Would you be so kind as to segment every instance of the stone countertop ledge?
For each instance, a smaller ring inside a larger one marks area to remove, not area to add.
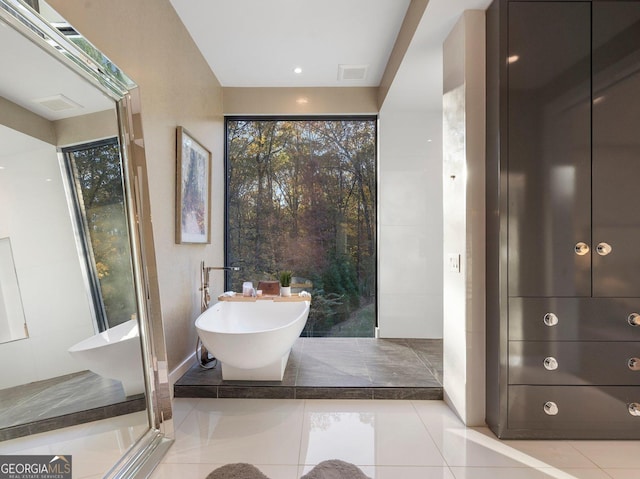
[[[288,302],[311,301],[311,296],[301,296],[297,293],[293,293],[290,297],[285,297],[277,295],[264,295],[252,297],[250,296],[243,296],[242,293],[236,293],[235,296],[226,296],[222,295],[218,296],[218,301],[246,302],[253,302],[261,300],[271,300],[275,302]]]

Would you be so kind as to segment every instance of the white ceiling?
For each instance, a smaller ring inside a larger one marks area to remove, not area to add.
[[[409,0],[324,0],[317,2],[306,0],[170,0],[175,9],[222,85],[226,87],[269,87],[378,86],[409,4]],[[485,9],[491,0],[430,0],[424,15],[392,85],[385,104],[392,103],[401,109],[425,109],[440,108],[442,91],[442,42],[465,9]],[[369,65],[367,77],[363,80],[338,81],[339,64]],[[297,76],[292,70],[298,66],[304,70]]]
[[[111,109],[115,106],[113,101],[67,67],[9,26],[0,21],[0,56],[2,63],[0,70],[0,96],[5,98],[49,120],[56,120]],[[80,106],[68,110],[54,111],[41,105],[34,101],[63,95]]]
[[[378,86],[408,6],[410,0],[324,0],[320,1],[298,0],[171,0],[172,4],[222,85],[236,87],[353,86]],[[365,80],[338,81],[338,68],[340,64],[369,66]],[[299,76],[293,72],[295,67],[303,68]]]
[[[453,27],[465,10],[485,10],[492,0],[430,0],[409,48],[398,71],[385,101],[385,105],[391,104],[395,109],[425,111],[442,110],[442,45]]]

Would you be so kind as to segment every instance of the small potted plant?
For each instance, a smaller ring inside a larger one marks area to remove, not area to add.
[[[284,297],[291,297],[291,287],[292,271],[282,271],[279,273],[280,289],[280,295]]]

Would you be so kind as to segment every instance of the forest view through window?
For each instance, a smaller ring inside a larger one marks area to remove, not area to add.
[[[80,233],[84,247],[90,285],[98,329],[104,331],[134,318],[137,313],[127,216],[126,215],[120,151],[117,137],[88,144],[83,144],[63,149],[72,181],[78,220],[82,226]]]
[[[373,337],[376,324],[376,119],[371,117],[298,119],[226,118],[227,207],[226,214],[227,227],[226,250],[228,266],[240,266],[240,271],[227,273],[227,289],[241,291],[243,281],[277,280],[279,271],[293,272],[292,292],[305,290],[312,294],[311,312],[302,336]]]

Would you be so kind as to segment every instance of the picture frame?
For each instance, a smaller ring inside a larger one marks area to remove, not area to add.
[[[176,244],[210,244],[211,231],[211,178],[212,154],[182,126],[177,126],[176,196]]]

